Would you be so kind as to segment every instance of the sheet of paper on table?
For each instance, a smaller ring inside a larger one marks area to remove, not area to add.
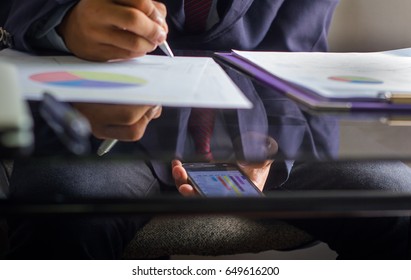
[[[200,57],[171,57],[149,55],[131,60],[101,63],[82,60],[72,56],[36,56],[11,50],[2,50],[0,54],[0,60],[11,63],[17,66],[21,90],[24,97],[30,100],[40,100],[45,91],[55,95],[59,100],[74,102],[88,102],[130,104],[157,104],[165,106],[188,107],[235,108],[251,108],[252,104],[243,94],[223,70],[212,58]]]

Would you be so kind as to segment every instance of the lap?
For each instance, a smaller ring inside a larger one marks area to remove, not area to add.
[[[411,191],[411,169],[405,164],[399,161],[349,161],[345,162],[297,162],[292,169],[289,179],[283,186],[283,189],[290,190],[381,190],[397,192],[406,191]]]
[[[304,230],[320,240],[326,243],[339,254],[339,258],[348,259],[402,259],[409,258],[410,252],[410,218],[406,216],[390,217],[354,217],[335,217],[315,219],[294,219],[286,220],[291,224]],[[394,192],[406,192],[411,190],[411,172],[409,167],[401,162],[395,161],[366,162],[361,161],[355,162],[311,163],[296,163],[291,172],[289,180],[281,187],[287,191],[297,190],[376,190]]]
[[[160,184],[150,167],[146,162],[138,160],[103,160],[97,159],[64,161],[60,159],[49,159],[31,159],[15,161],[10,183],[10,194],[12,198],[45,199],[63,198],[68,199],[115,199],[122,198],[129,199],[150,196],[160,191]],[[96,216],[70,216],[51,215],[36,217],[26,216],[9,218],[10,234],[10,250],[7,257],[14,259],[87,259],[91,258],[104,259],[121,258],[124,249],[140,228],[148,221],[148,217],[112,215]]]
[[[62,195],[66,198],[130,198],[145,197],[154,194],[159,191],[159,182],[149,166],[146,162],[137,160],[101,160],[95,159],[69,160],[58,159],[35,159],[15,161],[10,183],[11,196],[21,198],[44,198]]]

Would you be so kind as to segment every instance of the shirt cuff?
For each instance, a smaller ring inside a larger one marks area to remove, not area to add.
[[[270,191],[275,190],[282,186],[288,179],[292,168],[294,164],[294,160],[286,160],[282,161],[276,160],[272,163],[270,170],[270,172],[265,185],[264,190],[265,191]]]

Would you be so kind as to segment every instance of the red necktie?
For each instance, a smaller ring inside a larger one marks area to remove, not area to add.
[[[209,161],[213,159],[210,146],[211,139],[214,127],[215,114],[215,110],[204,108],[202,109],[196,108],[192,109],[188,124],[188,130],[192,135],[196,151],[203,159]],[[185,22],[185,29],[192,33],[199,33],[205,30],[211,6],[213,0],[185,0],[184,5],[186,21]]]
[[[204,108],[205,109],[196,108],[192,109],[188,124],[188,130],[192,135],[196,151],[197,154],[203,159],[209,161],[213,160],[210,143],[214,128],[215,116],[216,111],[212,109]]]
[[[207,19],[208,18],[211,6],[213,0],[184,0],[185,20],[185,29],[192,33],[198,33],[203,31],[206,29]]]

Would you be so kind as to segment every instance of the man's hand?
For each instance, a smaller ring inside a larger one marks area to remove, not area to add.
[[[238,165],[239,167],[258,188],[262,191],[267,180],[271,165],[273,162],[272,160],[268,160],[260,163],[254,163],[250,164],[242,163]],[[182,195],[187,196],[193,196],[198,194],[194,188],[187,182],[188,176],[186,171],[182,165],[181,161],[177,160],[172,160],[172,175],[175,181],[178,190]]]
[[[248,139],[248,141],[254,141],[259,144],[264,145],[265,155],[266,160],[262,161],[249,163],[243,161],[237,163],[239,168],[243,171],[252,182],[257,186],[260,191],[263,191],[264,187],[270,171],[271,166],[275,160],[271,159],[277,154],[278,150],[278,143],[271,137],[267,137],[266,135],[262,135],[253,133],[248,133],[250,134],[244,136],[243,139]],[[186,171],[183,166],[181,161],[177,160],[172,160],[172,174],[177,188],[180,193],[185,196],[192,196],[197,194],[196,190],[188,183],[188,176]]]
[[[84,59],[96,61],[105,61],[121,59],[128,59],[145,55],[147,52],[151,52],[160,44],[166,40],[168,29],[165,19],[166,15],[166,9],[164,4],[150,0],[80,0],[67,14],[60,25],[57,30],[68,48],[75,55]]]
[[[79,103],[75,103],[72,105],[89,120],[94,136],[100,139],[117,139],[123,141],[136,141],[142,138],[147,126],[151,120],[160,117],[162,109],[160,106],[138,105],[121,105],[101,104]]]

